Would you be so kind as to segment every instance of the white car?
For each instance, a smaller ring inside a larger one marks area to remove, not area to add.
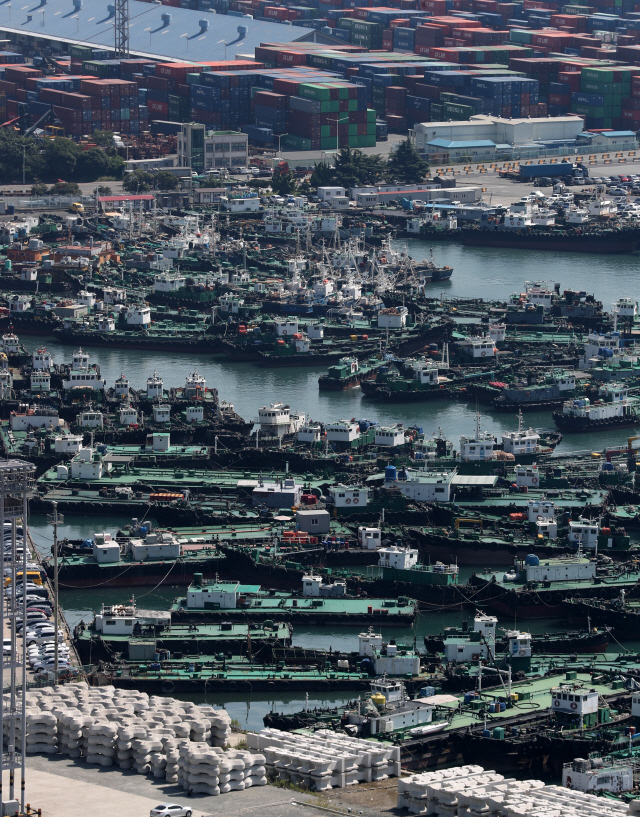
[[[41,635],[36,635],[28,636],[26,640],[29,646],[33,645],[42,644],[49,642],[53,642],[55,638],[53,631],[52,633],[49,633]],[[63,635],[60,630],[58,637],[59,642],[63,642]]]
[[[35,670],[42,670],[55,669],[56,663],[51,657],[51,659],[47,658],[46,660],[41,661],[37,661],[30,666]],[[58,669],[68,669],[71,665],[69,662],[64,660],[61,657],[58,661]]]
[[[163,803],[150,810],[150,817],[191,817],[193,811],[189,808],[178,804],[170,803]]]

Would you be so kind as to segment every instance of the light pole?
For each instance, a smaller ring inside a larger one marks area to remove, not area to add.
[[[149,33],[150,42],[149,43],[151,47],[151,35],[152,31],[151,27],[147,27],[149,28],[144,29],[144,31],[148,31]]]
[[[277,135],[278,143],[278,154],[281,154],[281,140],[284,136],[288,136],[288,134],[286,133],[284,134]],[[281,155],[280,158],[282,158]]]
[[[59,664],[59,640],[58,631],[59,627],[58,578],[58,539],[57,534],[58,524],[64,523],[64,518],[57,510],[57,501],[52,501],[53,513],[48,515],[48,523],[53,526],[53,546],[54,568],[54,627],[55,631],[54,640],[54,681],[56,686],[58,682]]]
[[[188,33],[184,33],[186,34],[180,35],[181,38],[186,38],[186,49],[188,54],[189,37]]]
[[[328,119],[327,122],[336,122],[336,155],[339,150],[339,122],[343,121],[344,117],[340,117],[335,119]],[[347,121],[348,119],[348,113],[347,115]]]

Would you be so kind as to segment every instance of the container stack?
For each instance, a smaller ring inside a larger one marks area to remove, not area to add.
[[[621,128],[623,119],[623,100],[631,97],[632,69],[619,67],[603,68],[594,68],[584,67],[581,72],[581,88],[580,92],[572,94],[571,111],[584,117],[586,127],[595,129],[610,128]]]
[[[623,128],[628,128],[637,131],[640,127],[640,75],[631,77],[631,92],[628,98],[623,99],[622,116],[622,124]]]

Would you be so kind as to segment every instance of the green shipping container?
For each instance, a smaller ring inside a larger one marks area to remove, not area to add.
[[[108,78],[109,70],[108,65],[99,63],[98,61],[84,61],[82,65],[83,73],[92,75],[98,78]]]
[[[93,60],[93,50],[91,47],[80,45],[71,45],[69,51],[71,57],[76,59],[89,60]]]
[[[310,99],[330,101],[330,92],[329,88],[321,86],[317,84],[305,84],[300,84],[299,91],[299,96]]]
[[[376,118],[376,114],[375,110],[371,109],[367,109],[367,122],[373,122],[375,123]]]
[[[282,144],[287,147],[296,150],[311,150],[311,140],[307,138],[293,134],[289,134],[282,138]]]

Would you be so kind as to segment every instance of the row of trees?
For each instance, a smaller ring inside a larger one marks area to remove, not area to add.
[[[179,186],[179,180],[175,175],[168,171],[160,171],[152,173],[140,170],[136,170],[125,176],[122,187],[125,191],[134,194],[145,193],[155,189],[166,191],[176,190]]]
[[[385,182],[397,182],[403,184],[411,184],[423,182],[429,171],[429,165],[422,158],[408,138],[397,146],[386,162],[379,154],[368,155],[357,149],[342,148],[335,158],[333,167],[326,162],[317,163],[309,184],[313,189],[322,186],[341,186],[346,188],[378,184]]]
[[[113,144],[112,133],[98,131],[93,137],[98,145],[106,145],[83,150],[81,146],[69,138],[59,138],[40,140],[22,136],[10,129],[0,129],[0,177],[5,183],[22,182],[24,164],[26,181],[54,181],[58,179],[81,181],[94,181],[102,177],[121,178],[124,170],[124,162],[113,147],[106,147]]]

